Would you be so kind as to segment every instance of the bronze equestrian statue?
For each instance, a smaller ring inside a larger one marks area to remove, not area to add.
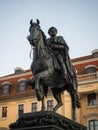
[[[71,96],[72,102],[72,119],[75,120],[76,118],[75,111],[77,106],[78,109],[80,106],[80,104],[77,91],[77,87],[78,87],[76,75],[71,62],[68,52],[69,48],[62,36],[56,36],[57,32],[57,30],[55,27],[51,27],[48,31],[50,38],[48,39],[46,39],[45,33],[41,30],[39,21],[38,18],[36,22],[33,22],[33,20],[30,21],[30,27],[29,29],[30,35],[27,37],[29,42],[33,48],[33,60],[31,66],[31,70],[34,76],[28,83],[31,85],[32,89],[35,89],[38,101],[42,101],[42,109],[40,110],[44,111],[45,109],[44,97],[46,96],[47,98],[48,88],[50,87],[52,91],[53,95],[57,102],[57,104],[53,109],[53,111],[55,111],[60,107],[63,105],[61,97],[61,93],[67,90]]]

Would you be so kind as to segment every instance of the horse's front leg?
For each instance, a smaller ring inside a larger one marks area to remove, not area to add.
[[[53,95],[57,102],[57,104],[53,109],[54,112],[57,111],[58,107],[59,108],[63,105],[61,97],[61,91],[58,90],[54,88],[52,88]]]
[[[40,73],[37,73],[35,76],[35,88],[37,96],[37,97],[39,101],[43,99],[44,96],[40,89],[40,79],[45,78],[49,76],[49,71],[47,70]]]

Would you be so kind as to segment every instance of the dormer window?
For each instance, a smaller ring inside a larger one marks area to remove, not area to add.
[[[15,74],[20,74],[25,72],[22,68],[18,67],[16,68],[15,69]]]
[[[10,90],[10,87],[13,85],[9,82],[4,82],[2,85],[2,94],[5,95],[9,94]]]
[[[18,81],[18,92],[25,92],[26,90],[26,79],[22,79]]]
[[[87,74],[91,73],[95,73],[97,71],[97,67],[94,65],[89,65],[85,67],[85,73]]]
[[[96,58],[98,57],[98,49],[96,49],[92,51],[92,55],[95,59]]]

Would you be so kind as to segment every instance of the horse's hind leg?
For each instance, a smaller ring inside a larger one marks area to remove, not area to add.
[[[53,95],[57,102],[57,104],[53,109],[53,111],[57,111],[57,109],[63,105],[61,98],[61,92],[57,89],[52,89]]]
[[[75,91],[71,89],[69,92],[71,96],[72,106],[72,118],[75,122],[76,118],[76,105],[77,107],[76,102],[76,95]]]
[[[41,111],[45,111],[45,103],[44,96],[41,101],[42,102]],[[44,94],[44,89],[43,91],[44,87],[43,89],[43,84],[40,84],[40,90],[42,94],[42,95],[46,96]]]

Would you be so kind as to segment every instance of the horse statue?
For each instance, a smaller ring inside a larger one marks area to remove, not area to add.
[[[73,85],[69,83],[70,84],[66,83],[66,82],[64,78],[62,78],[62,74],[60,70],[55,69],[54,62],[55,62],[58,64],[54,55],[50,50],[48,44],[47,46],[47,41],[46,37],[44,33],[41,29],[39,24],[40,24],[39,20],[37,18],[37,22],[33,22],[33,20],[30,21],[30,26],[29,30],[30,34],[27,38],[33,48],[33,60],[31,66],[31,70],[34,76],[29,82],[29,85],[33,88],[31,89],[35,89],[36,93],[36,94],[38,101],[42,101],[42,106],[41,110],[44,111],[45,111],[45,104],[44,99],[45,95],[47,98],[48,88],[50,87],[52,91],[52,93],[57,102],[57,104],[53,109],[53,111],[57,111],[57,109],[63,105],[61,97],[62,91],[63,93],[66,89],[68,91],[71,96],[72,102],[72,119],[74,120],[76,119],[76,115],[75,113],[76,107],[79,108],[80,106],[79,98],[78,97],[77,90],[74,89]]]

